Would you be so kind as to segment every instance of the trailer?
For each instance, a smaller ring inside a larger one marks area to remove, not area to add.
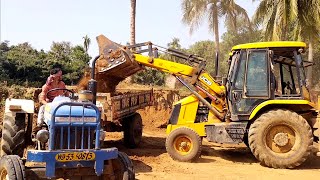
[[[153,101],[153,90],[151,89],[149,90],[135,90],[128,92],[124,91],[123,94],[120,90],[115,96],[110,93],[97,93],[97,105],[101,112],[101,124],[104,130],[108,132],[124,132],[124,142],[126,146],[130,148],[134,148],[138,146],[141,140],[142,136],[142,131],[143,127],[141,115],[136,111],[152,105]]]

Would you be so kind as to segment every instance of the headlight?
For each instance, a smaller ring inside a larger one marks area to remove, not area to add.
[[[96,117],[56,117],[55,120],[55,122],[83,122],[81,121],[86,122],[96,122]]]
[[[43,130],[39,130],[36,135],[36,139],[43,143],[46,143],[47,142],[49,138],[49,134],[48,130],[42,129]]]

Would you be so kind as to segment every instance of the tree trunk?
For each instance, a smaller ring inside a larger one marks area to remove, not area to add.
[[[131,14],[130,30],[130,43],[131,45],[135,44],[135,24],[136,8],[136,0],[132,0],[130,1],[131,3],[131,9],[130,16]]]
[[[218,17],[219,19],[218,15],[218,11],[217,4],[212,5],[214,6],[214,10],[213,15],[214,16],[213,19],[214,22],[213,23],[214,27],[213,25],[213,30],[215,38],[215,44],[216,52],[219,56],[220,51],[219,42],[219,26]],[[219,62],[217,63],[218,67],[218,71],[216,72],[217,74],[218,77],[220,73],[219,63],[220,64]]]
[[[307,77],[307,85],[310,89],[312,85],[312,66],[310,66],[309,68],[308,66]],[[311,40],[309,42],[309,48],[308,57],[308,61],[313,62],[313,44]]]

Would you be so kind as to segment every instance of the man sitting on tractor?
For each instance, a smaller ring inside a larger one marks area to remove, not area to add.
[[[60,89],[66,89],[65,84],[62,80],[62,70],[59,68],[53,68],[50,72],[50,76],[48,77],[46,82],[42,87],[42,91],[39,95],[39,102],[42,104],[40,108],[39,109],[37,124],[38,127],[42,127],[41,126],[44,122],[44,109],[45,105],[49,102],[52,102],[55,97],[63,95],[68,96],[69,94],[67,91],[59,90],[54,91],[50,92],[49,91],[53,89],[59,88]]]

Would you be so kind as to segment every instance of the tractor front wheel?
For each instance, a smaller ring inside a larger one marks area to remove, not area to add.
[[[308,123],[303,117],[292,111],[283,109],[278,109],[276,110],[271,110],[263,114],[254,121],[249,130],[249,145],[252,152],[257,159],[263,164],[269,167],[278,168],[293,168],[298,166],[304,162],[307,158],[311,152],[313,142],[313,138],[312,131]]]
[[[4,155],[0,160],[0,180],[24,180],[26,179],[25,174],[25,167],[22,162],[20,157],[16,155]]]
[[[175,160],[184,162],[193,161],[199,158],[201,153],[202,145],[201,139],[199,135],[193,130],[189,128],[183,127],[181,127],[176,129],[170,133],[166,140],[166,149],[171,158]]]
[[[114,174],[115,180],[134,180],[135,178],[135,174],[133,164],[128,155],[122,152],[118,152],[118,158],[113,160],[112,159],[112,163]]]

